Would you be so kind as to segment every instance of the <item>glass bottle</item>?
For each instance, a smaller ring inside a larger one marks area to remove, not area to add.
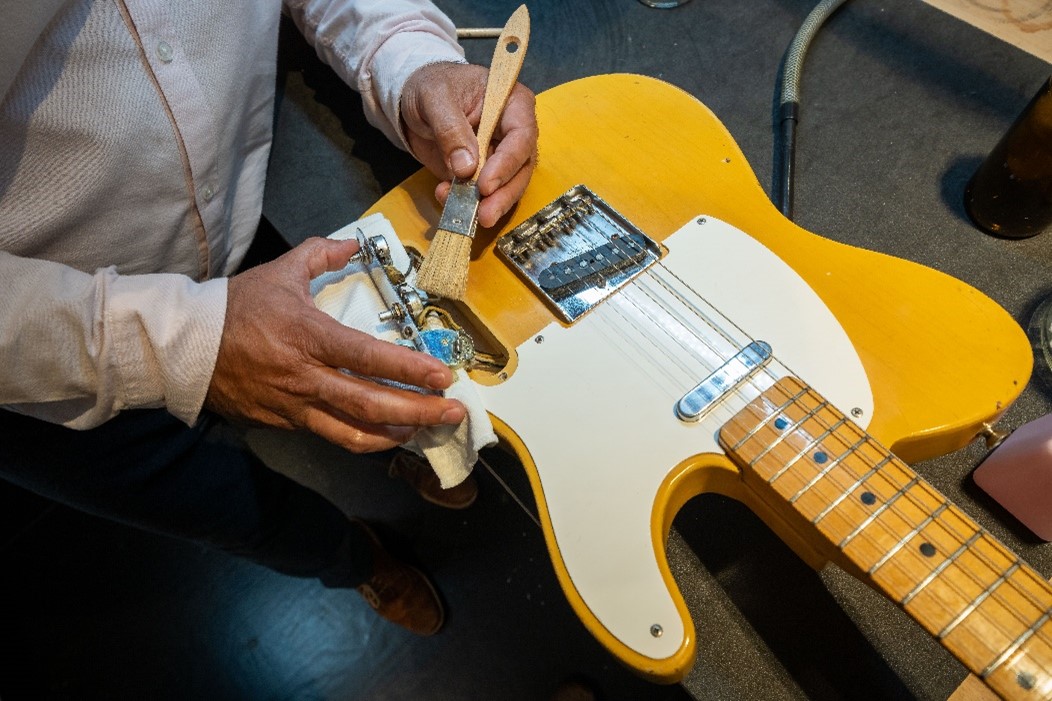
[[[1052,77],[1042,87],[978,169],[965,189],[965,208],[970,218],[980,229],[995,236],[1014,239],[1029,238],[1052,228]]]

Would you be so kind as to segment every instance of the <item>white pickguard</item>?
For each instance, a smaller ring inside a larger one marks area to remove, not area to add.
[[[661,576],[651,538],[652,514],[659,486],[672,468],[694,455],[718,451],[717,429],[760,392],[785,374],[797,374],[842,410],[862,410],[857,422],[865,428],[873,406],[872,392],[860,359],[842,328],[811,288],[777,256],[740,230],[712,218],[697,218],[664,241],[670,253],[630,285],[567,329],[555,323],[520,348],[517,372],[501,385],[479,388],[485,407],[518,433],[536,465],[558,548],[575,589],[598,621],[624,645],[655,661],[673,656],[683,644],[684,626]],[[753,339],[770,343],[776,359],[750,383],[692,425],[681,422],[674,413],[675,403],[691,388]],[[661,626],[661,636],[651,634],[654,624]]]

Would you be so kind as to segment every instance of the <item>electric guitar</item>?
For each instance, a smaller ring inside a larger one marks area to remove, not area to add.
[[[1032,365],[1030,345],[1020,327],[996,303],[960,281],[913,263],[832,242],[798,228],[771,205],[731,135],[706,107],[675,87],[639,75],[606,75],[569,83],[539,95],[540,162],[524,197],[501,228],[475,234],[466,301],[449,307],[490,364],[472,372],[501,439],[515,451],[528,473],[550,555],[563,590],[586,627],[621,661],[652,680],[679,681],[693,665],[695,630],[665,560],[665,540],[677,509],[700,492],[714,491],[745,502],[811,566],[835,562],[889,596],[998,693],[1013,700],[1052,696],[1052,587],[906,465],[956,450],[985,430],[1025,388]],[[407,248],[425,252],[439,217],[432,177],[421,171],[381,199],[371,211],[384,213]]]

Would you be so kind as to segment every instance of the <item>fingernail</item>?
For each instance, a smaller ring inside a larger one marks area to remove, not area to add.
[[[426,388],[434,390],[442,390],[448,387],[450,383],[450,375],[445,371],[436,371],[429,374],[426,379]]]
[[[451,169],[455,172],[462,172],[473,167],[474,161],[470,152],[467,149],[461,148],[454,151],[450,157],[450,163]]]
[[[444,412],[441,418],[441,423],[454,425],[459,423],[463,420],[464,412],[459,408],[451,408]]]

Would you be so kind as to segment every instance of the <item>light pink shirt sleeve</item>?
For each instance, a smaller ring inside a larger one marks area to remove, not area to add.
[[[53,67],[64,90],[54,90],[51,102],[34,100],[20,118],[46,130],[53,111],[79,128],[60,133],[97,133],[114,137],[76,142],[112,145],[103,156],[139,148],[144,133],[157,139],[129,176],[159,186],[144,195],[127,182],[96,171],[111,162],[87,148],[65,155],[51,168],[55,142],[30,137],[17,157],[24,168],[0,198],[0,278],[5,284],[0,307],[0,358],[18,359],[0,374],[0,406],[80,430],[99,425],[125,408],[163,407],[188,425],[196,422],[209,387],[223,331],[227,299],[227,274],[234,269],[246,244],[239,237],[250,237],[259,211],[270,128],[269,99],[259,99],[272,85],[279,0],[220,13],[215,4],[169,4],[154,0],[127,0],[137,37],[165,99],[181,102],[170,111],[181,141],[165,141],[173,131],[163,113],[144,113],[145,106],[160,105],[153,83],[144,80],[137,50],[117,68],[91,59],[96,35],[105,50],[129,50],[122,19],[108,3],[94,4],[89,31],[78,34],[78,42],[92,43],[74,59]],[[402,147],[398,104],[405,79],[418,67],[436,61],[463,60],[452,23],[429,2],[418,0],[286,0],[291,15],[320,54],[351,86],[362,93],[369,119]],[[86,103],[78,91],[84,75],[107,82],[147,122],[130,127],[128,114],[110,124],[104,110],[72,108]],[[206,11],[219,12],[213,20],[238,21],[237,31],[251,31],[252,21],[261,24],[249,51],[242,43],[227,46],[227,53],[200,43],[197,30]],[[196,228],[181,220],[188,187],[208,239],[195,239]],[[175,78],[190,69],[203,80],[199,91],[186,95]],[[35,82],[23,80],[0,104],[14,111],[18,89],[33,97]],[[152,222],[146,234],[118,225],[128,219]],[[215,123],[230,128],[209,130],[210,106],[226,120]],[[201,133],[242,145],[218,148]],[[180,165],[178,145],[188,152],[189,176]],[[58,172],[59,182],[30,175]],[[124,200],[105,199],[108,193],[122,193]],[[208,264],[203,270],[197,257],[205,252]]]
[[[102,269],[91,275],[58,263],[18,257],[0,251],[0,279],[5,280],[5,299],[0,314],[0,357],[20,358],[18,372],[0,374],[0,402],[8,409],[79,429],[94,427],[126,408],[165,407],[176,417],[191,425],[201,410],[211,378],[225,316],[227,287],[226,278],[199,283],[179,274],[118,275],[113,268]]]
[[[322,59],[336,71],[344,81],[362,95],[367,119],[397,145],[409,150],[401,128],[399,104],[404,83],[415,70],[427,64],[439,62],[464,62],[464,52],[457,42],[455,25],[428,0],[283,0],[291,17]]]

